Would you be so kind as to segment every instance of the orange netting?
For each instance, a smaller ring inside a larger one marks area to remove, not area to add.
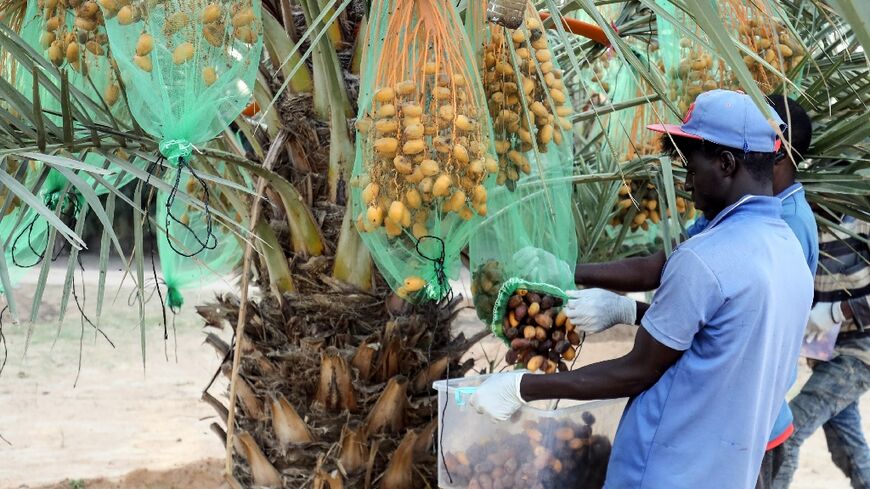
[[[380,0],[373,4],[360,101],[354,198],[357,225],[381,270],[395,290],[406,296],[416,294],[437,277],[441,263],[433,269],[431,255],[448,264],[468,240],[469,227],[487,213],[488,177],[498,171],[497,161],[490,154],[491,130],[481,83],[473,62],[469,46],[452,5],[434,0]],[[443,245],[443,249],[432,252],[418,249],[419,240],[432,237],[424,247]]]

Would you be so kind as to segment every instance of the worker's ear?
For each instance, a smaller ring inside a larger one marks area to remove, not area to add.
[[[726,150],[720,152],[718,158],[719,169],[722,173],[723,177],[732,177],[736,173],[737,167],[737,163],[736,159],[731,151]]]

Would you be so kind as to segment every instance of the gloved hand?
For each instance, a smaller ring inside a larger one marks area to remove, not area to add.
[[[504,421],[510,418],[525,402],[520,395],[520,383],[523,376],[529,372],[524,370],[494,374],[482,384],[478,388],[469,400],[469,404],[480,414],[485,414],[499,421]]]
[[[529,246],[523,248],[515,253],[512,258],[512,261],[516,267],[517,276],[525,280],[556,285],[573,278],[573,273],[571,265],[560,259],[551,253],[539,248]]]
[[[576,328],[588,333],[596,333],[607,329],[617,324],[635,324],[637,310],[635,301],[629,298],[604,289],[591,288],[593,289],[574,290],[566,292],[569,299],[565,310],[568,318]]]
[[[821,340],[832,328],[845,319],[840,302],[819,302],[811,309],[805,334],[806,340],[809,343]]]

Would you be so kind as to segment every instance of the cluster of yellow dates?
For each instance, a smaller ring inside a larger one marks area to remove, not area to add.
[[[533,149],[543,153],[547,152],[551,143],[562,144],[564,131],[570,135],[572,124],[568,118],[572,111],[560,70],[554,64],[553,55],[539,17],[529,3],[524,24],[515,31],[493,26],[489,40],[483,47],[483,76],[484,88],[495,135],[495,149],[499,156],[498,165],[497,184],[504,185],[513,190],[521,175],[531,173],[531,166],[525,154]]]
[[[488,139],[482,128],[479,111],[466,103],[471,96],[461,75],[436,74],[434,66],[425,66],[426,73],[431,76],[433,84],[423,90],[411,81],[400,82],[394,86],[381,88],[374,94],[374,106],[369,115],[357,122],[357,128],[366,140],[365,148],[372,153],[367,160],[367,173],[356,182],[362,189],[361,197],[367,209],[357,217],[357,227],[362,232],[372,232],[383,228],[389,238],[397,238],[407,230],[416,240],[429,234],[427,224],[431,218],[445,219],[449,213],[468,221],[475,215],[486,216],[487,192],[483,184],[488,174],[497,171],[497,161],[487,153]]]

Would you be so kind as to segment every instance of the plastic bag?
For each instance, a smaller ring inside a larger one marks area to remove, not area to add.
[[[111,49],[125,85],[132,114],[143,129],[160,140],[160,152],[174,165],[190,157],[194,145],[204,143],[225,129],[240,113],[252,96],[262,48],[261,6],[259,0],[237,0],[230,2],[210,2],[203,0],[156,0],[132,3],[127,0],[108,0],[101,3]]]
[[[157,246],[163,280],[167,288],[167,305],[175,312],[184,304],[182,290],[189,288],[202,287],[205,281],[214,281],[232,272],[241,261],[245,251],[239,238],[224,226],[218,226],[213,229],[207,229],[210,221],[204,217],[204,209],[190,205],[168,193],[159,192],[157,201],[155,219],[158,225],[163,226],[166,232],[157,234]],[[191,175],[186,180],[182,177],[183,187],[188,194],[202,202],[218,200],[223,204],[222,208],[231,208],[225,193],[213,194],[222,190],[218,187],[210,187],[211,194],[207,200],[203,188]],[[202,238],[213,234],[221,245],[215,248],[205,247]],[[167,182],[173,185],[178,170],[172,170],[166,176]],[[201,248],[205,248],[195,256],[186,256]],[[241,222],[241,216],[237,213],[235,217],[236,222]],[[177,221],[171,216],[178,216]]]
[[[573,110],[566,98],[559,68],[554,59],[537,13],[531,3],[527,3],[525,23],[514,31],[484,21],[485,2],[478,1],[471,6],[467,18],[467,28],[480,51],[490,113],[497,122],[494,128],[500,168],[498,183],[505,184],[492,192],[490,199],[490,213],[472,238],[469,246],[472,274],[472,292],[477,316],[495,328],[500,328],[497,300],[506,282],[519,279],[544,284],[557,290],[571,288],[574,282],[573,272],[578,250],[572,209],[573,140],[568,116]],[[505,111],[517,115],[513,124],[504,117]],[[514,87],[527,87],[521,92]]]
[[[357,124],[356,154],[352,183],[352,202],[358,230],[384,277],[399,296],[414,300],[425,298],[439,301],[450,291],[447,276],[457,276],[459,254],[483,216],[487,214],[488,198],[498,166],[491,144],[491,130],[483,91],[471,50],[452,3],[435,0],[378,0],[373,4],[365,55]]]

